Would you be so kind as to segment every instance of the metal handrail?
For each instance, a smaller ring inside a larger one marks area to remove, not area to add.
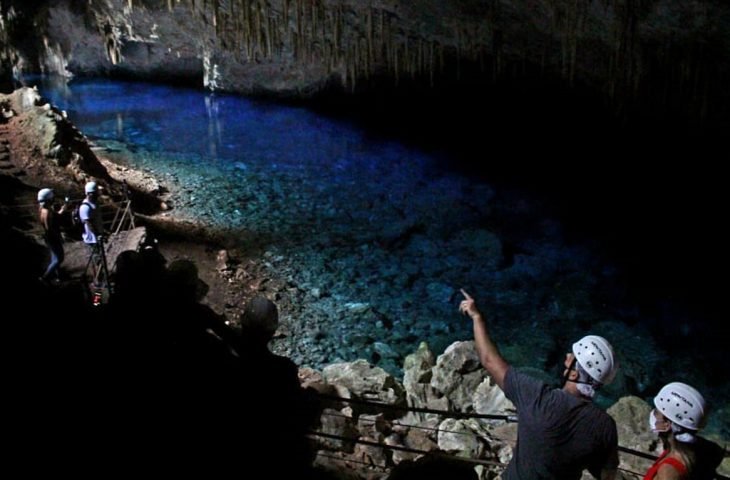
[[[475,418],[503,420],[509,422],[518,422],[518,415],[498,415],[480,414],[457,412],[414,407],[405,407],[358,399],[350,399],[332,395],[317,393],[318,397],[333,401],[365,405],[381,408],[388,410],[398,410],[410,412],[425,413],[430,413],[452,418]],[[625,453],[649,460],[654,461],[658,459],[658,456],[621,446],[617,446],[619,451]],[[715,472],[715,480],[730,480],[730,478]],[[642,476],[639,473],[624,469],[619,469],[635,475]],[[362,442],[342,437],[340,439],[360,443]],[[383,448],[391,448],[391,446],[383,445]],[[425,451],[413,453],[430,453]],[[396,449],[407,448],[405,447],[393,448]],[[373,444],[373,442],[368,442],[365,444]],[[322,434],[322,436],[331,435],[329,434]],[[373,445],[381,445],[376,443]]]

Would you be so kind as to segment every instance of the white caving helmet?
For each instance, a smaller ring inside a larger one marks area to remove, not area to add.
[[[85,189],[84,187],[85,194],[93,193],[98,191],[98,187],[96,182],[92,181],[85,183]]]
[[[54,197],[54,193],[52,189],[48,188],[44,188],[40,190],[39,190],[37,195],[37,199],[39,203],[43,203],[45,202],[52,201]]]
[[[602,385],[611,383],[615,376],[618,366],[614,356],[613,350],[610,344],[605,338],[594,335],[588,335],[573,344],[572,350],[578,363],[587,374],[595,381]]]
[[[654,404],[659,411],[670,421],[680,426],[691,430],[696,431],[702,428],[706,409],[706,404],[702,395],[694,388],[686,384],[678,382],[673,382],[664,386],[659,392],[654,399]]]

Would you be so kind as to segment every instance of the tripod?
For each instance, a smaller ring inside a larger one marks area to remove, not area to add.
[[[91,287],[92,299],[92,304],[99,307],[104,299],[104,290],[106,289],[109,294],[112,292],[104,242],[104,237],[97,237],[97,242],[93,248],[97,250],[90,254],[86,267],[85,272],[88,272],[89,268],[93,262],[94,270],[94,274]]]

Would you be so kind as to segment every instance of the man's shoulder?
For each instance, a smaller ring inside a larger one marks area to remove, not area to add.
[[[617,430],[617,425],[615,419],[604,410],[594,403],[589,401],[588,402],[584,402],[586,407],[581,409],[583,413],[580,417],[583,421],[587,421],[590,425],[591,430],[602,433],[609,432],[615,433]]]
[[[532,374],[524,369],[522,368],[517,368],[513,366],[510,366],[507,371],[505,375],[505,382],[509,377],[511,381],[530,384],[530,385],[541,386],[549,387],[548,383],[542,379],[538,378],[538,374]]]
[[[505,392],[509,398],[511,394],[517,394],[517,392],[522,392],[532,397],[546,393],[554,389],[544,381],[526,372],[516,368],[510,365],[505,375],[505,383],[504,381]]]

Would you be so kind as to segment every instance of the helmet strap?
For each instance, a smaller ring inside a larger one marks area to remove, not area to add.
[[[560,389],[564,388],[565,384],[570,381],[571,382],[576,382],[574,381],[569,379],[570,372],[576,369],[577,359],[575,358],[574,357],[571,363],[566,370],[562,377],[561,382]]]
[[[569,382],[577,384],[577,389],[580,394],[585,397],[591,399],[595,396],[596,390],[602,385],[590,377],[580,365],[575,357],[569,368],[563,376],[563,383],[561,388],[564,387],[565,383]],[[569,376],[571,370],[575,370],[578,374],[578,378],[575,380],[570,379]]]
[[[682,443],[695,443],[696,439],[694,432],[679,425],[671,421],[671,430],[674,436],[675,440]]]

